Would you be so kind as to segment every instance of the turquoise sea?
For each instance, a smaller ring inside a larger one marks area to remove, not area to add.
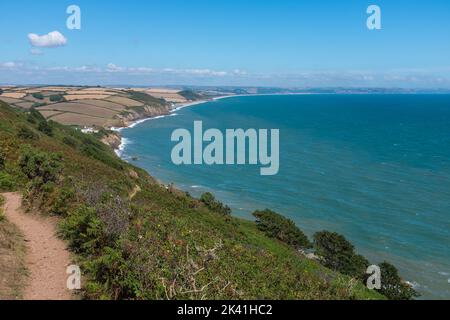
[[[125,141],[122,157],[130,161],[132,157],[139,157],[134,163],[165,183],[175,183],[178,187],[196,196],[210,190],[222,201],[231,206],[235,215],[251,219],[251,212],[256,209],[270,208],[292,219],[310,236],[315,232],[325,229],[341,233],[356,245],[357,249],[375,264],[385,260],[395,263],[404,278],[413,283],[425,298],[450,299],[450,95],[275,95],[263,96],[235,97],[184,108],[165,118],[153,119],[122,131]],[[280,129],[280,170],[277,176],[260,176],[258,166],[176,166],[171,162],[171,150],[175,144],[170,140],[172,131],[178,128],[192,129],[195,120],[202,120],[204,128],[232,129],[237,128]]]

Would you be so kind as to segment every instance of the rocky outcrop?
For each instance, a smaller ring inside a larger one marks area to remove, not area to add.
[[[116,150],[119,149],[120,146],[122,142],[120,134],[117,132],[110,132],[101,139],[101,140],[104,144],[109,145],[112,149]]]

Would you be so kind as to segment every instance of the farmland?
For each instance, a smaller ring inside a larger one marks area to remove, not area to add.
[[[185,98],[178,94],[179,90],[171,89],[156,89],[142,88],[136,89],[114,88],[88,87],[46,86],[42,87],[6,87],[0,88],[0,100],[19,108],[27,110],[33,108],[39,111],[45,118],[62,124],[83,127],[119,127],[126,126],[131,122],[142,118],[160,115],[169,113],[174,104],[188,102]]]

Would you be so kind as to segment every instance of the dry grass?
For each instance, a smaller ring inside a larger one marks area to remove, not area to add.
[[[86,100],[78,101],[76,100],[72,102],[80,102],[78,103],[93,105],[93,106],[105,108],[117,111],[118,112],[120,112],[126,109],[123,105],[116,103],[104,100]]]
[[[64,97],[67,101],[80,100],[85,100],[96,99],[101,100],[109,98],[112,95],[98,94],[69,94],[64,96]]]
[[[181,91],[179,90],[174,89],[156,88],[152,88],[145,90],[145,91],[150,94],[154,93],[167,94],[175,94]]]
[[[48,119],[56,115],[64,113],[65,112],[59,111],[46,111],[40,110],[40,113],[47,119]]]
[[[117,111],[112,110],[95,106],[94,105],[78,103],[66,102],[54,104],[50,106],[46,106],[38,108],[39,111],[57,111],[77,113],[82,113],[80,114],[96,117],[106,118],[110,118],[114,117],[117,113]]]
[[[27,101],[24,102],[16,103],[15,106],[25,109],[28,109],[32,107],[34,103],[32,102],[25,102]]]
[[[64,114],[57,115],[53,117],[52,116],[52,120],[62,124],[68,125],[89,126],[106,126],[112,120],[103,118],[88,116],[88,115],[69,113],[62,113]]]
[[[7,93],[3,93],[0,97],[4,97],[18,99],[22,99],[26,95],[25,93],[15,92],[5,92]]]
[[[14,225],[10,223],[3,217],[2,201],[0,198],[0,300],[17,300],[21,298],[21,294],[26,282],[27,272],[25,265],[25,250],[26,250],[23,237],[18,229]]]
[[[142,102],[138,101],[128,98],[120,96],[114,96],[109,98],[106,100],[113,102],[123,105],[127,107],[134,107],[141,106],[145,105]]]
[[[14,104],[23,102],[23,100],[12,98],[11,98],[0,96],[0,100],[6,103],[10,104]]]

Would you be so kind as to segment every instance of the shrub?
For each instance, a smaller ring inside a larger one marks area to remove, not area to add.
[[[5,172],[0,172],[0,191],[12,191],[15,189],[16,185],[15,179],[12,176]]]
[[[43,100],[44,98],[43,94],[41,93],[33,93],[32,96],[36,99]]]
[[[31,180],[35,179],[39,179],[43,183],[52,182],[56,182],[59,174],[60,174],[62,166],[61,165],[61,156],[58,154],[42,152],[36,151],[30,148],[26,148],[23,153],[19,160],[19,166],[22,172]]]
[[[63,140],[63,143],[71,147],[75,148],[79,145],[78,144],[77,140],[69,136],[64,136],[62,142]]]
[[[387,262],[383,262],[380,266],[381,274],[381,289],[376,291],[378,291],[389,299],[394,300],[412,300],[420,295],[407,283],[402,280],[398,274],[396,267]]]
[[[48,105],[44,102],[41,103],[37,102],[35,103],[33,103],[32,108],[36,108]]]
[[[0,171],[4,169],[5,167],[6,159],[6,157],[3,153],[1,149],[0,151]]]
[[[201,195],[200,201],[206,205],[211,211],[227,216],[231,215],[231,209],[227,206],[216,200],[213,194],[212,194],[208,192]]]
[[[82,206],[75,211],[69,214],[67,218],[60,225],[61,232],[64,238],[69,241],[70,248],[75,252],[87,256],[95,253],[102,247],[103,231],[103,227],[100,219],[97,217],[95,208],[86,206]]]
[[[49,136],[53,136],[53,129],[47,121],[41,121],[38,126],[38,130]]]
[[[38,111],[33,107],[31,107],[29,113],[27,117],[27,121],[34,124],[35,123],[39,122],[46,121],[46,120],[39,111]]]
[[[20,127],[17,135],[19,138],[29,140],[33,140],[38,139],[38,135],[30,129],[27,127],[24,126]]]
[[[362,280],[366,277],[365,273],[370,263],[362,256],[355,253],[354,246],[343,236],[339,234],[326,231],[315,233],[314,238],[314,246],[316,249],[316,254],[321,257],[324,265],[331,269]]]
[[[298,249],[304,249],[309,248],[312,246],[306,235],[297,227],[293,221],[282,216],[273,211],[267,209],[263,211],[256,211],[252,214],[257,218],[257,224],[259,229],[264,232],[268,236],[277,239],[285,243]]]

